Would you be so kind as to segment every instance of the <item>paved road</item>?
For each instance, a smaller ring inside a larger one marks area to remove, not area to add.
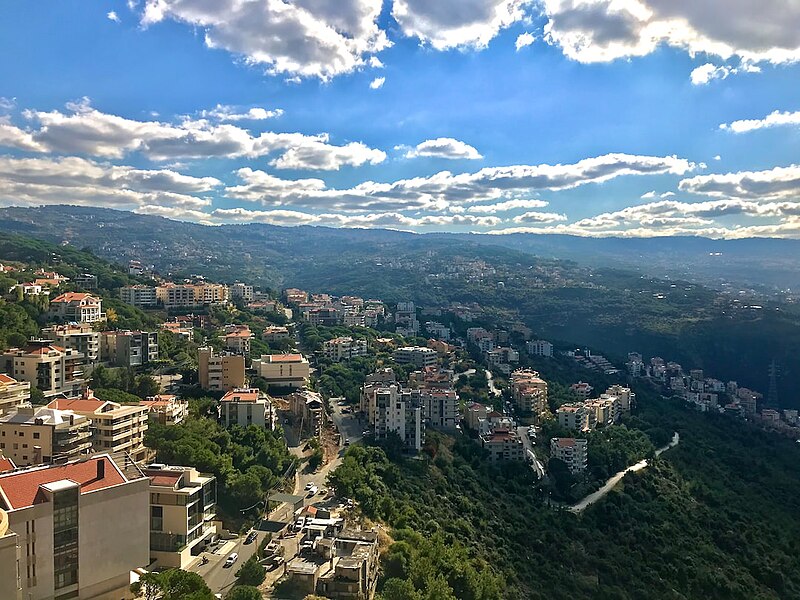
[[[208,557],[209,561],[206,565],[202,565],[199,559],[189,566],[188,570],[200,574],[213,593],[221,593],[225,595],[235,581],[235,573],[246,560],[255,553],[266,532],[259,532],[256,540],[249,544],[244,544],[244,536],[223,544],[218,548],[216,553],[207,552],[203,554]],[[239,558],[233,566],[227,568],[223,566],[226,559],[233,551],[238,554]]]
[[[606,495],[626,474],[636,472],[645,468],[648,464],[647,460],[645,459],[619,472],[607,480],[607,481],[600,489],[589,495],[576,504],[569,507],[569,510],[575,513],[579,513],[592,504],[596,502]],[[677,445],[680,440],[679,435],[676,431],[670,443],[663,447],[656,450],[655,454],[658,456],[667,450]]]
[[[517,433],[522,441],[527,457],[531,463],[532,468],[534,469],[540,479],[544,477],[545,473],[544,467],[535,454],[533,445],[528,434],[528,426],[517,426]]]
[[[495,386],[494,381],[494,377],[492,373],[487,369],[485,370],[488,384],[489,394],[493,396],[501,396],[501,391]]]
[[[452,379],[453,383],[455,383],[461,375],[464,375],[468,377],[472,375],[476,372],[476,369],[472,368],[460,373],[454,373]]]

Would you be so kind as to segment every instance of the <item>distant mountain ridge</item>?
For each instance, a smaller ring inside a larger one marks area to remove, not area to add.
[[[215,248],[237,245],[244,251],[249,244],[259,244],[259,251],[279,257],[280,253],[301,250],[323,249],[327,243],[354,248],[400,242],[419,249],[429,245],[436,247],[455,243],[505,248],[547,258],[566,259],[590,266],[614,267],[637,271],[650,276],[680,278],[717,286],[725,281],[778,288],[800,288],[800,240],[769,238],[723,240],[695,237],[625,238],[588,238],[568,235],[528,234],[492,235],[488,234],[436,233],[421,234],[383,229],[342,229],[313,226],[285,227],[258,223],[211,226],[104,208],[52,205],[36,208],[13,207],[0,209],[0,230],[18,233],[59,243],[66,242],[82,247],[89,246],[105,257],[115,259],[161,260],[160,269],[170,269],[169,259],[188,253],[184,258],[202,261],[204,252],[213,254]],[[165,252],[167,256],[159,258],[158,252]]]

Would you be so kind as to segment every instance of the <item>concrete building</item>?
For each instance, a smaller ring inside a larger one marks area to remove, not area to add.
[[[535,421],[540,420],[547,411],[548,383],[540,377],[537,371],[530,369],[517,369],[511,375],[510,380],[512,397],[519,410],[532,416]]]
[[[219,355],[210,347],[200,347],[198,351],[198,371],[199,383],[204,390],[217,391],[225,391],[235,388],[241,388],[246,387],[245,362],[245,356],[230,353]]]
[[[90,324],[70,324],[56,325],[41,329],[41,338],[53,341],[55,345],[60,347],[75,350],[83,354],[87,365],[95,365],[100,359],[100,333],[95,331]]]
[[[486,419],[489,413],[488,407],[482,404],[475,402],[471,402],[465,406],[463,419],[466,426],[473,431],[478,431],[481,421]]]
[[[3,599],[46,600],[74,598],[80,600],[116,600],[129,597],[130,572],[149,564],[147,515],[148,499],[148,482],[146,478],[125,475],[108,455],[100,455],[64,464],[45,466],[0,475],[0,595]]]
[[[275,411],[271,401],[267,395],[255,388],[242,388],[228,391],[222,398],[220,402],[220,415],[225,426],[239,425],[243,427],[254,425],[272,430],[275,425]]]
[[[374,405],[370,411],[372,415],[371,428],[377,439],[386,439],[392,433],[396,433],[410,451],[420,451],[422,444],[422,408],[414,403],[411,390],[404,390],[395,384],[375,390],[371,397]]]
[[[170,567],[183,568],[203,550],[215,532],[216,479],[211,475],[205,475],[190,467],[151,464],[142,471],[149,481],[150,509],[150,558],[156,561],[156,565],[163,568]]]
[[[595,413],[589,409],[582,403],[576,403],[572,404],[567,404],[563,405],[557,409],[556,413],[559,425],[565,428],[579,432],[583,432],[591,430],[595,421]],[[592,418],[590,419],[590,413]]]
[[[125,330],[100,332],[100,350],[101,360],[108,362],[115,366],[134,368],[146,365],[159,359],[158,332],[130,331]]]
[[[26,402],[30,399],[30,390],[31,386],[30,382],[24,381],[19,381],[5,374],[0,373],[0,415],[6,414],[17,406]]]
[[[316,392],[308,390],[303,390],[290,394],[287,398],[289,401],[289,408],[298,425],[300,436],[316,436],[320,434],[322,427],[324,415],[324,402],[321,395]]]
[[[486,355],[487,363],[491,369],[495,369],[506,375],[510,374],[512,369],[512,365],[519,363],[519,355],[517,351],[509,347],[497,347],[485,353]]]
[[[254,335],[247,325],[230,325],[225,327],[224,334],[224,341],[225,347],[228,351],[248,357],[250,356],[251,342]]]
[[[396,325],[396,331],[401,335],[408,337],[412,337],[418,335],[420,329],[420,325],[416,315],[416,305],[412,302],[399,302],[394,313],[394,318]]]
[[[588,400],[584,402],[584,406],[590,411],[594,413],[594,421],[597,426],[606,426],[611,425],[617,422],[621,415],[620,403],[616,397],[604,395],[599,398]]]
[[[120,299],[125,303],[140,308],[151,308],[156,306],[158,302],[155,286],[140,285],[126,286],[120,288]]]
[[[84,355],[78,351],[54,345],[50,340],[33,340],[24,348],[13,348],[4,352],[1,358],[0,371],[4,371],[18,381],[26,381],[37,387],[47,398],[58,395],[73,396],[80,394],[85,384],[83,376],[85,359]]]
[[[322,354],[325,358],[334,362],[348,361],[356,357],[364,356],[368,353],[367,341],[362,339],[354,339],[351,337],[339,337],[324,342]]]
[[[140,462],[146,459],[150,452],[144,445],[144,437],[148,427],[148,408],[138,405],[125,405],[96,398],[88,388],[80,398],[56,399],[47,404],[49,408],[65,411],[69,411],[87,418],[91,424],[92,451],[115,454],[125,452],[134,462]]]
[[[418,391],[424,419],[427,425],[435,429],[450,430],[455,429],[459,419],[459,398],[454,389],[445,389],[427,388]]]
[[[300,354],[295,353],[291,354],[284,354],[262,355],[260,359],[253,360],[253,368],[258,376],[264,379],[270,387],[294,389],[300,389],[306,385],[310,376],[310,366],[307,359]]]
[[[610,386],[606,391],[605,395],[616,397],[619,400],[621,412],[625,413],[629,413],[631,409],[636,403],[636,394],[629,388],[618,384]]]
[[[244,302],[252,302],[254,299],[254,286],[236,282],[230,288],[230,295],[233,300],[240,300]]]
[[[394,360],[400,364],[410,364],[420,369],[427,367],[436,365],[438,361],[438,355],[436,351],[429,348],[418,346],[407,346],[396,349],[393,355]]]
[[[529,355],[534,356],[539,356],[551,358],[553,355],[553,344],[544,340],[531,340],[526,343],[526,348]]]
[[[573,474],[581,473],[586,469],[587,463],[587,451],[588,443],[586,439],[566,438],[552,438],[550,448],[550,457],[562,460],[568,467]]]
[[[189,416],[189,405],[188,400],[180,398],[174,395],[164,394],[148,397],[139,404],[148,409],[148,416],[151,422],[156,422],[162,425],[177,425],[183,422]]]
[[[490,453],[490,460],[493,462],[510,461],[525,461],[525,456],[523,442],[513,429],[496,428],[491,431],[481,434],[480,439],[482,447]]]
[[[450,328],[447,326],[441,323],[433,321],[429,321],[425,323],[425,329],[428,333],[428,335],[436,339],[444,341],[450,341]]]
[[[593,387],[585,382],[578,382],[578,383],[571,385],[570,388],[576,395],[580,400],[584,400],[588,399],[591,395],[593,391]]]
[[[277,342],[284,340],[288,340],[290,337],[290,333],[288,328],[284,326],[269,326],[264,329],[262,334],[264,341],[268,343]]]
[[[99,321],[106,320],[106,315],[102,311],[102,301],[100,298],[87,293],[68,292],[58,296],[50,301],[49,310],[49,315],[53,318],[63,322],[93,323]]]
[[[46,407],[27,404],[17,407],[0,418],[0,450],[6,457],[10,458],[19,466],[46,464],[58,459],[73,458],[89,453],[92,447],[90,421],[85,417],[69,411],[63,411]]]
[[[179,284],[169,283],[156,287],[156,295],[158,302],[166,308],[197,307],[201,306],[225,304],[230,300],[230,290],[226,285],[209,283],[189,284]]]

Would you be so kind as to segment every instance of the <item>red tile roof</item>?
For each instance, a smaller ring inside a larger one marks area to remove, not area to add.
[[[102,489],[125,483],[127,480],[108,456],[102,455],[85,461],[36,468],[0,476],[0,496],[10,510],[28,507],[33,505],[40,486],[63,480],[69,480],[79,484],[81,494]],[[97,479],[97,464],[100,460],[105,463],[104,475],[101,479]]]
[[[18,381],[11,377],[5,374],[0,373],[0,383],[7,384],[13,384],[18,383]]]
[[[168,471],[145,471],[145,475],[150,479],[151,485],[161,487],[165,487],[174,488],[183,475],[183,471],[166,472]]]
[[[280,362],[300,362],[303,358],[301,354],[277,354],[273,355],[270,355],[269,361],[273,363]]]
[[[0,456],[0,474],[8,471],[15,470],[16,466],[12,459]]]
[[[50,301],[50,303],[73,302],[78,302],[83,300],[88,299],[96,300],[96,298],[90,294],[86,293],[70,292],[62,294]]]
[[[258,389],[235,389],[229,391],[222,397],[221,402],[257,402],[261,393]]]
[[[106,404],[106,401],[95,398],[71,398],[69,399],[56,399],[50,402],[47,406],[50,408],[61,410],[70,410],[78,412],[94,412],[98,410]]]

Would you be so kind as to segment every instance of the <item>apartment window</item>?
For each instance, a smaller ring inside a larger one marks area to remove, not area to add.
[[[163,531],[163,507],[159,506],[151,506],[151,522],[150,527],[151,531]]]
[[[40,439],[40,433],[38,432],[34,432],[33,435],[33,439]]]

